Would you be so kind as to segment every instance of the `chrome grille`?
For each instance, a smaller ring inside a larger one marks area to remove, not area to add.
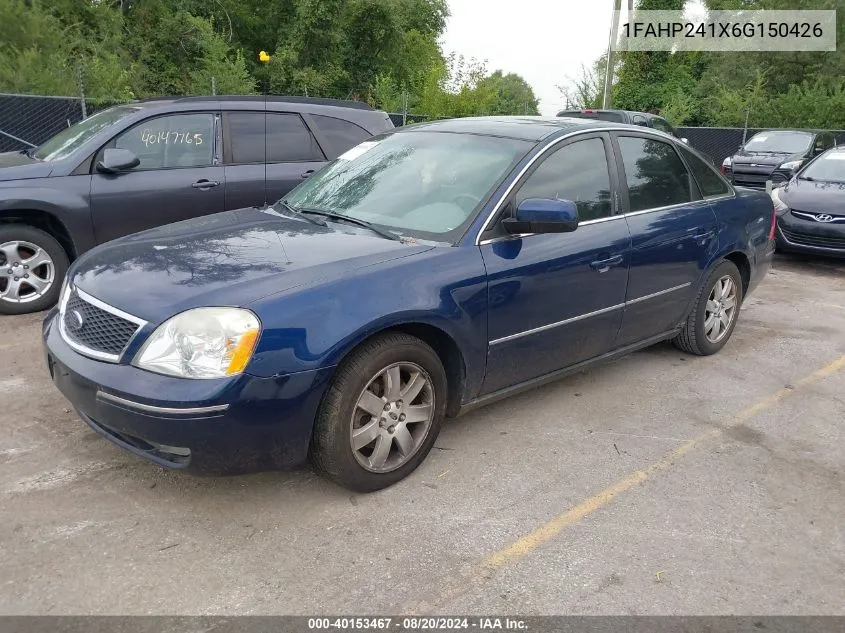
[[[77,289],[71,289],[62,304],[60,317],[61,333],[67,342],[80,353],[102,360],[117,362],[134,335],[146,323],[107,305]]]

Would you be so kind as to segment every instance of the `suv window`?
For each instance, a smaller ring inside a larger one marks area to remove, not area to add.
[[[702,160],[692,152],[681,146],[681,150],[703,197],[707,198],[724,195],[730,192],[729,186],[715,170],[715,169]]]
[[[298,114],[287,114],[267,113],[266,124],[266,159],[267,163],[324,161],[325,157],[315,139]]]
[[[201,114],[183,114],[163,116],[142,122],[119,135],[112,143],[115,148],[130,150],[138,156],[140,164],[135,170],[144,170],[191,167],[204,167],[213,165],[215,133],[214,115],[209,113]]]
[[[580,220],[585,221],[610,216],[612,212],[608,163],[603,142],[599,137],[571,143],[556,151],[543,161],[521,186],[516,197],[516,205],[528,198],[554,198],[568,200],[575,202],[579,212]]]
[[[261,112],[230,112],[226,114],[229,134],[226,140],[230,146],[226,162],[233,164],[265,163],[265,114]]]
[[[627,181],[631,212],[674,205],[692,201],[689,175],[679,156],[672,145],[666,142],[641,137],[619,136],[618,140]]]
[[[669,123],[665,120],[659,117],[652,117],[651,120],[651,126],[658,130],[674,136],[675,135],[675,131]]]
[[[341,154],[371,137],[372,135],[364,129],[353,123],[337,118],[319,115],[312,115],[312,117],[323,134],[337,153]]]

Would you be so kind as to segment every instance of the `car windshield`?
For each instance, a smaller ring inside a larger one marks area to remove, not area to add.
[[[58,133],[38,148],[31,154],[33,158],[45,161],[61,160],[69,156],[85,143],[105,128],[117,122],[135,112],[137,108],[122,106],[108,109],[94,115]]]
[[[812,134],[803,132],[787,131],[770,131],[757,134],[748,141],[745,146],[745,150],[749,152],[762,153],[768,152],[789,154],[798,153],[805,151],[809,148],[813,138]]]
[[[839,183],[845,183],[845,152],[841,151],[834,151],[822,155],[812,162],[800,173],[799,178],[808,179],[819,181]]]
[[[469,134],[407,131],[373,139],[354,147],[293,191],[285,200],[289,205],[301,211],[311,210],[341,214],[371,223],[402,235],[443,242],[452,242],[459,238],[485,201],[514,165],[532,147],[532,143],[511,139]]]

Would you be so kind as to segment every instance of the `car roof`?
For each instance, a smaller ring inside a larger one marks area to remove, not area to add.
[[[539,141],[559,132],[624,126],[634,129],[643,130],[638,126],[630,126],[626,124],[587,119],[556,117],[530,116],[491,116],[452,119],[415,124],[406,128],[398,128],[403,132],[428,131],[472,134],[502,137],[530,141]]]
[[[594,113],[598,114],[603,113],[619,113],[631,115],[640,115],[649,118],[665,118],[661,115],[647,112],[618,109],[585,108],[584,108],[582,109],[572,109],[564,110],[558,113],[558,117],[564,117],[568,114],[577,113]]]

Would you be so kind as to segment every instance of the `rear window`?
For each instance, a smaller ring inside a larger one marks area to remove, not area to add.
[[[359,144],[372,136],[368,131],[353,123],[337,118],[319,115],[312,115],[316,124],[328,141],[338,154],[342,154],[351,148]]]
[[[730,189],[728,185],[720,175],[710,166],[693,153],[679,144],[680,148],[703,197],[708,198],[724,195],[729,193]]]
[[[267,163],[292,162],[305,162],[324,161],[325,157],[308,129],[298,114],[284,114],[268,113],[266,119],[266,159]]]
[[[625,122],[625,118],[623,114],[617,112],[609,111],[581,110],[575,110],[560,112],[558,116],[563,117],[567,117],[591,119],[615,122]]]

